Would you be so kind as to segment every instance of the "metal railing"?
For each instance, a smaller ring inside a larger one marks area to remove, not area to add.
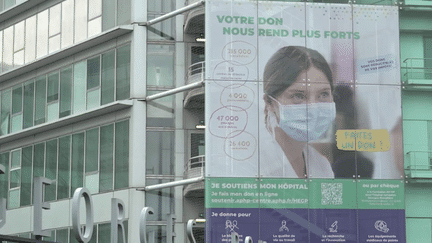
[[[187,84],[195,83],[196,82],[203,81],[205,77],[205,61],[201,61],[203,62],[198,62],[191,65],[188,68],[186,80]]]
[[[201,156],[196,156],[189,159],[189,161],[185,164],[184,171],[184,178],[186,179],[194,177],[201,176],[204,174],[205,164],[205,155],[199,155]]]
[[[405,171],[406,175],[412,178],[419,177],[423,177],[432,178],[432,152],[426,151],[411,151],[406,153],[405,160],[405,166],[406,164]]]
[[[403,81],[407,81],[410,79],[421,79],[432,80],[432,72],[432,67],[428,68],[429,67],[425,67],[425,61],[429,59],[432,64],[432,58],[408,58],[403,61],[404,65],[405,64],[403,76]],[[432,85],[432,81],[431,82],[430,84]]]

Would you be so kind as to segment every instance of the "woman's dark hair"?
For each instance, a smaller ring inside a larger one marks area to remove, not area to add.
[[[264,90],[265,94],[275,97],[279,95],[295,82],[300,74],[312,67],[315,67],[324,73],[330,83],[332,90],[333,88],[333,81],[331,69],[323,56],[317,51],[301,46],[288,46],[280,49],[270,58],[265,67],[263,76],[264,84]]]

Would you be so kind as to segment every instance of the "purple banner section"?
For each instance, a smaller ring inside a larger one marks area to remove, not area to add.
[[[231,242],[231,233],[234,232],[238,233],[239,235],[240,242],[244,242],[246,236],[251,236],[255,243],[257,242],[259,235],[259,208],[252,209],[248,208],[235,208],[231,209],[221,208],[223,209],[215,208],[206,209],[206,220],[209,222],[206,222],[206,242],[218,243],[223,242]]]
[[[361,210],[358,210],[359,241],[360,243],[393,242],[402,243],[406,243],[405,224],[405,210],[390,210],[365,209]]]
[[[268,242],[266,243],[275,242],[309,242],[308,236],[309,232],[308,211],[307,209],[261,209],[260,212],[261,217],[260,218],[261,225],[260,226],[260,234],[261,240]]]
[[[341,243],[339,242],[350,243],[357,243],[357,210],[353,209],[309,209],[309,218],[311,226],[310,238],[310,242],[334,242]],[[316,226],[317,228],[322,229],[325,233],[320,234],[312,230],[312,225]]]

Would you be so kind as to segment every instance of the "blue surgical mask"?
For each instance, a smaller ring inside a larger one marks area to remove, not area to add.
[[[287,135],[296,140],[304,142],[309,141],[314,141],[322,137],[330,127],[335,119],[336,115],[335,102],[305,104],[283,105],[271,96],[271,98],[279,104],[279,112],[280,116],[279,126]]]

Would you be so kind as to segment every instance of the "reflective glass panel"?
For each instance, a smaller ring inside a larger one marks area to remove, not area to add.
[[[101,84],[101,105],[103,105],[114,101],[114,91],[115,69],[115,52],[114,50],[109,52],[102,55],[102,63]]]
[[[102,13],[102,0],[89,0],[89,18],[90,20],[96,17],[101,15]]]
[[[46,144],[46,158],[45,173],[45,177],[51,180],[53,180],[52,184],[45,187],[45,201],[51,201],[56,199],[56,184],[57,184],[55,180],[57,179],[57,157],[58,153],[57,144],[57,139],[52,139],[54,140],[47,141]]]
[[[164,86],[174,86],[174,45],[156,45],[148,44],[147,65],[147,85]]]
[[[96,56],[98,57],[92,58],[87,60],[87,90],[97,87],[100,85],[100,56]]]
[[[26,27],[25,34],[25,63],[29,63],[35,59],[36,51],[36,34],[37,30],[36,25],[36,15],[26,19],[26,24],[25,29]]]
[[[101,20],[102,22],[102,17],[98,17],[98,18],[92,20],[88,22],[88,35],[89,39],[90,37],[98,34],[101,33],[102,28],[101,24],[102,26]]]
[[[128,46],[124,46],[117,49],[116,71],[116,100],[120,100],[129,98],[130,94],[130,45],[126,45]]]
[[[73,113],[75,114],[83,112],[86,110],[86,99],[85,101],[86,93],[86,84],[87,70],[87,66],[86,61],[84,61],[74,65],[73,87]]]
[[[68,67],[61,70],[60,75],[60,108],[59,112],[60,112],[59,116],[60,118],[71,114],[71,105],[72,85],[72,67]]]
[[[130,24],[131,20],[131,0],[118,0],[117,5],[117,25],[123,25]]]
[[[33,108],[34,102],[34,83],[35,82],[31,81],[25,84],[24,85],[24,94],[23,121],[23,129],[33,126],[33,112],[34,106]]]
[[[174,187],[166,188],[165,189],[157,190],[150,191],[146,193],[146,205],[154,209],[153,214],[148,216],[148,221],[163,221],[167,220],[168,214],[174,214]],[[171,180],[146,179],[146,185],[153,185],[170,182]]]
[[[100,128],[100,176],[99,178],[100,192],[109,191],[113,189],[113,162],[114,140],[114,124],[109,124],[111,125],[104,126]]]
[[[75,3],[75,9],[79,9],[79,11],[75,11],[75,26],[79,26],[79,28],[75,28],[75,41],[73,42],[77,43],[87,38],[87,0],[76,0]]]
[[[46,75],[36,78],[35,99],[35,125],[41,124],[45,122],[45,117],[46,97]]]
[[[37,48],[36,57],[39,58],[48,54],[48,10],[43,11],[37,14],[37,43],[36,41]]]
[[[17,86],[12,89],[12,114],[14,114],[18,113],[22,111],[22,106],[23,96],[22,92],[23,90],[21,85]]]
[[[72,169],[71,176],[71,195],[72,195],[74,191],[78,188],[83,186],[84,158],[84,133],[80,133],[76,134],[72,134],[72,159],[71,171]]]
[[[86,140],[85,161],[85,173],[98,171],[98,156],[99,136],[99,128],[95,128],[90,130],[86,131]]]
[[[49,35],[50,37],[56,35],[60,33],[60,31],[61,25],[60,27],[61,19],[61,4],[57,4],[49,9]]]
[[[69,184],[70,176],[70,158],[71,136],[67,136],[59,138],[59,145],[58,168],[58,193],[57,198],[59,199],[68,198],[69,196],[69,188],[70,182]]]
[[[115,189],[125,188],[130,184],[128,183],[129,165],[129,119],[121,122],[117,122],[115,125]]]
[[[32,181],[32,158],[33,146],[29,146],[22,149],[22,158],[21,179],[21,185],[20,206],[25,206],[30,205],[31,201]]]
[[[60,35],[55,35],[57,36],[54,36],[50,38],[49,39],[49,53],[55,52],[56,51],[60,49],[60,42],[61,38]]]
[[[146,159],[146,174],[161,175],[174,175],[174,131],[147,131],[147,145],[146,152],[147,150]]]
[[[102,1],[102,9],[103,7],[102,16],[102,31],[104,31],[114,27],[115,26],[116,18],[114,18],[116,10],[116,1],[114,0],[106,0]]]
[[[74,42],[74,0],[66,0],[61,3],[62,5],[62,15],[61,42],[61,47],[63,48],[72,45]]]
[[[24,25],[25,21],[22,21],[14,25],[15,28],[14,31],[15,38],[14,43],[14,52],[16,52],[24,48]]]
[[[3,135],[8,134],[10,130],[11,108],[11,89],[2,91],[1,96],[1,125],[0,129],[1,135]]]
[[[3,53],[3,72],[5,72],[11,70],[13,67],[13,27],[15,26],[11,26],[3,30],[4,34]]]

